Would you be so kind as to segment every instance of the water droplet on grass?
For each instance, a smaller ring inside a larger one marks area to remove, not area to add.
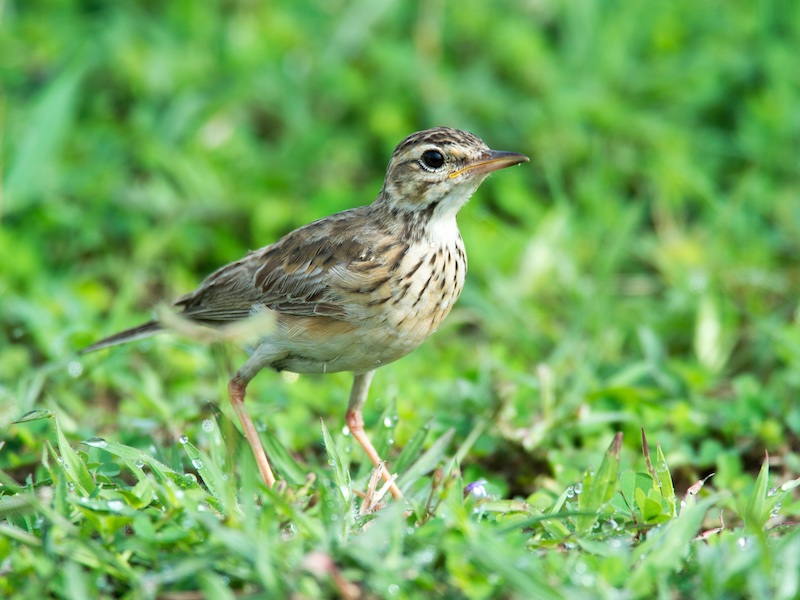
[[[107,503],[107,509],[113,512],[118,512],[122,511],[125,507],[125,505],[122,501],[118,500],[109,500]]]
[[[67,372],[71,377],[76,378],[80,376],[83,372],[83,367],[80,362],[76,361],[71,361],[67,367]]]
[[[94,447],[99,448],[106,448],[108,444],[107,441],[102,438],[98,437],[94,437],[84,441],[84,444]]]
[[[189,442],[189,440],[188,436],[184,435],[181,435],[178,439],[179,443],[181,444],[185,444]]]
[[[191,462],[195,469],[200,470],[204,467],[204,464],[202,460],[198,458],[194,458]]]
[[[134,462],[134,464],[136,467],[141,469],[144,465],[145,464],[143,460],[139,459]]]
[[[436,556],[436,547],[432,545],[428,545],[420,554],[420,561],[424,563],[432,563]]]

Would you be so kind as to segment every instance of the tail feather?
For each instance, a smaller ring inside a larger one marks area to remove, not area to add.
[[[80,350],[80,354],[85,354],[108,347],[113,346],[148,337],[162,331],[163,327],[156,321],[151,321],[144,324],[118,333],[100,340]]]

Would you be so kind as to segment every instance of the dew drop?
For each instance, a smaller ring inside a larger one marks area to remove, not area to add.
[[[109,500],[107,503],[107,507],[109,511],[115,512],[119,512],[124,509],[125,505],[122,501],[118,500]]]
[[[743,550],[746,548],[748,543],[746,538],[744,537],[740,537],[737,541],[736,543],[739,548]]]
[[[204,464],[202,460],[198,458],[194,458],[191,462],[195,469],[200,470],[204,467]]]
[[[573,488],[575,495],[577,495],[581,494],[582,490],[582,483],[576,483]]]
[[[85,444],[93,447],[100,448],[106,448],[108,444],[107,441],[102,438],[98,437],[94,437],[84,441]]]
[[[349,436],[350,434],[350,430],[348,426],[346,424],[342,429],[342,434],[346,436]]]
[[[181,444],[185,444],[189,442],[189,440],[188,436],[184,435],[181,435],[178,439],[179,443]]]
[[[67,367],[67,372],[71,377],[76,378],[80,376],[83,372],[83,367],[80,362],[76,361],[71,361]]]
[[[566,491],[566,497],[569,498],[573,498],[575,495],[575,490],[573,486],[569,486]]]
[[[145,464],[143,460],[139,459],[135,461],[134,464],[136,467],[141,469],[144,465]]]
[[[421,552],[419,557],[421,562],[426,563],[432,563],[436,556],[436,547],[432,545],[429,545]]]

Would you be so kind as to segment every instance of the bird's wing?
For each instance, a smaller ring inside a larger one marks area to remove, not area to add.
[[[342,318],[348,317],[348,294],[391,294],[388,286],[389,272],[408,247],[400,241],[388,242],[384,233],[364,218],[367,208],[361,207],[333,215],[292,232],[274,244],[250,253],[244,258],[213,273],[194,291],[178,299],[175,304],[183,309],[183,315],[193,320],[209,323],[241,320],[264,308],[291,315]]]

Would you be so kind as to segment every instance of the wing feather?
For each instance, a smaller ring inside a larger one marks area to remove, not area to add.
[[[367,218],[369,207],[361,207],[327,217],[292,232],[274,244],[252,252],[242,259],[223,267],[206,278],[196,290],[178,299],[175,304],[183,309],[183,316],[209,324],[240,320],[263,308],[290,315],[303,316],[323,316],[343,319],[348,316],[352,302],[348,302],[348,293],[372,293],[389,280],[389,270],[407,248],[405,244],[386,245],[386,233],[372,220]]]

